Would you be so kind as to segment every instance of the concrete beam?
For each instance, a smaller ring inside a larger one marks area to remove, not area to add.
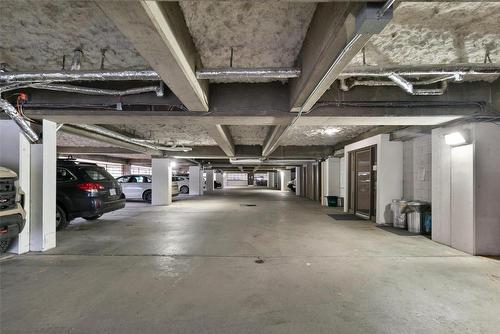
[[[129,39],[140,54],[160,76],[167,85],[189,110],[196,111],[208,111],[208,82],[196,79],[195,68],[201,66],[201,61],[194,45],[178,3],[173,2],[135,1],[118,2],[112,1],[97,1],[98,5],[124,35]]]
[[[219,124],[211,125],[204,126],[209,135],[213,138],[228,157],[235,157],[235,148],[233,140],[228,126]]]
[[[355,15],[362,5],[346,2],[334,2],[330,3],[319,3],[302,46],[298,61],[302,72],[301,76],[290,81],[290,110],[308,112],[321,97],[328,88],[334,83],[338,76],[363,47],[372,35],[367,33],[360,34],[357,29]]]
[[[265,140],[264,143],[262,151],[262,155],[265,156],[269,155],[271,153],[276,149],[280,139],[285,131],[287,130],[287,126],[275,126],[271,127]]]

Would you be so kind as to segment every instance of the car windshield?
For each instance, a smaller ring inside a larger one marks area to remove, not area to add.
[[[95,181],[110,180],[114,180],[114,179],[105,169],[93,168],[85,168],[84,171],[87,176],[92,180]]]

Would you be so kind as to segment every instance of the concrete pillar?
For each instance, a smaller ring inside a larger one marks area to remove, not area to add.
[[[224,186],[224,184],[223,173],[217,172],[219,173],[215,173],[215,180],[221,184],[221,188],[225,187]]]
[[[247,176],[248,184],[249,185],[254,185],[254,172],[248,172],[248,178]]]
[[[301,184],[301,180],[302,168],[300,167],[296,167],[295,170],[295,176],[296,194],[297,196],[301,196],[301,190],[302,192]]]
[[[288,187],[287,186],[288,183],[291,179],[291,171],[289,170],[280,170],[281,192],[282,191],[288,191]]]
[[[201,167],[199,166],[189,166],[189,195],[203,195],[203,171]]]
[[[206,191],[209,192],[213,192],[214,188],[214,171],[213,169],[209,169],[205,171],[206,175]]]
[[[9,120],[0,120],[0,165],[15,171],[18,175],[19,186],[24,193],[24,199],[26,215],[26,219],[25,228],[11,244],[9,251],[18,254],[27,253],[30,249],[30,206],[31,166],[30,162],[31,158],[31,152],[30,143],[25,137],[14,122]]]
[[[152,205],[160,206],[164,206],[172,204],[172,172],[171,159],[165,158],[152,158]]]
[[[56,145],[57,141],[56,132],[56,123],[47,120],[43,120],[43,144],[32,144],[30,152],[31,155],[30,160],[31,169],[30,178],[31,179],[30,186],[30,251],[45,251],[50,249],[56,247],[56,164],[57,160],[56,151]]]
[[[269,188],[273,188],[272,181],[272,172],[268,172],[267,175],[267,187]]]
[[[131,164],[123,164],[122,167],[122,171],[123,175],[127,175],[132,174],[131,169]]]

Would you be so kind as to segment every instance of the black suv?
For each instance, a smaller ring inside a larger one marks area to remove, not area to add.
[[[74,160],[66,160],[58,159],[57,164],[57,195],[56,222],[57,230],[64,229],[69,223],[73,219],[81,217],[88,220],[95,220],[105,213],[117,210],[125,207],[125,197],[122,192],[120,184],[103,168],[91,163],[78,162]]]

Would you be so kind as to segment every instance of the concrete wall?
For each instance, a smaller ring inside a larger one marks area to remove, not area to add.
[[[431,202],[432,196],[431,186],[432,174],[432,140],[431,135],[425,135],[403,143],[403,198],[407,199]]]
[[[403,142],[391,142],[388,134],[382,134],[345,146],[344,150],[346,158],[344,162],[345,171],[349,170],[348,163],[348,158],[349,152],[371,146],[376,145],[377,149],[377,181],[376,204],[376,224],[382,224],[389,223],[391,218],[390,205],[393,199],[401,198],[403,194]],[[345,190],[345,194],[349,193],[348,173],[346,172],[344,176]],[[344,200],[344,211],[348,212],[348,201]]]
[[[433,129],[432,134],[432,218],[433,224],[432,239],[443,244],[477,255],[500,255],[500,207],[497,202],[500,197],[500,129],[498,125],[489,123],[470,123],[454,127]],[[469,131],[472,151],[467,161],[452,158],[453,148],[445,144],[444,136],[455,131]],[[453,169],[464,169],[467,164],[471,166],[473,181],[469,187],[472,194],[472,200],[466,201],[460,200],[465,197],[469,197],[471,193],[464,193],[460,178],[454,177]],[[462,219],[464,215],[472,217],[466,221]],[[452,203],[461,203],[459,207],[454,207]],[[460,165],[454,165],[454,160],[460,161]],[[463,202],[467,205],[465,212]]]

